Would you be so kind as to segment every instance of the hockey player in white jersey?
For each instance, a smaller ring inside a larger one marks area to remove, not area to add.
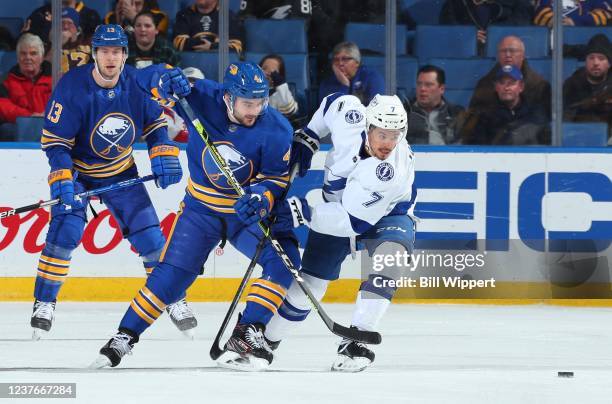
[[[411,254],[414,246],[415,223],[413,213],[417,193],[414,183],[414,155],[405,139],[407,128],[407,114],[398,96],[376,95],[366,109],[355,96],[334,94],[325,98],[306,128],[295,133],[292,159],[301,165],[300,175],[304,175],[319,144],[319,139],[331,133],[332,147],[326,157],[323,191],[324,202],[311,207],[304,198],[289,197],[285,206],[292,214],[294,226],[305,224],[311,227],[302,262],[301,274],[317,298],[322,299],[330,281],[338,278],[341,264],[347,256],[363,248],[370,254]],[[358,293],[351,326],[375,332],[396,290],[384,280],[397,279],[402,273],[401,269],[394,265],[379,272],[373,270],[365,276]],[[310,306],[304,294],[294,281],[277,313],[266,327],[265,336],[270,346],[275,349],[292,326],[304,320],[310,311]],[[332,370],[354,372],[363,370],[373,362],[375,355],[366,345],[349,340],[342,340]]]

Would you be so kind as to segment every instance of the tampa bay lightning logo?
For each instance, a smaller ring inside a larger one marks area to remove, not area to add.
[[[353,109],[346,112],[345,117],[346,122],[350,124],[356,124],[362,121],[363,117],[362,113],[358,111]]]
[[[106,115],[99,120],[92,132],[90,138],[90,145],[95,154],[105,159],[112,160],[118,157],[122,154],[133,144],[135,137],[135,129],[134,124],[131,118],[124,114],[115,112]]]
[[[253,171],[253,162],[238,151],[231,142],[214,142],[219,153],[227,163],[241,185],[244,185],[251,178]],[[207,147],[202,154],[202,165],[206,175],[211,182],[219,189],[232,189],[222,172],[221,173]]]
[[[378,179],[385,182],[390,180],[393,178],[394,174],[394,170],[392,165],[386,162],[383,162],[378,165],[376,169],[376,175]]]

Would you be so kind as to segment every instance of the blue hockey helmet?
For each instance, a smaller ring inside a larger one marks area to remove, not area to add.
[[[94,55],[97,47],[111,46],[124,47],[127,52],[128,44],[128,39],[122,27],[116,24],[106,24],[97,26],[93,35],[91,43],[92,43],[92,52]]]
[[[267,80],[263,71],[257,64],[250,62],[239,62],[230,64],[225,71],[223,82],[223,87],[231,96],[251,99],[268,98],[269,94],[269,88]]]

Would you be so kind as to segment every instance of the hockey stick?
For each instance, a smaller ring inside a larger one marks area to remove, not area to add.
[[[343,326],[333,321],[322,307],[300,275],[298,270],[294,265],[280,244],[275,238],[271,236],[270,229],[260,221],[259,226],[263,233],[265,238],[269,240],[273,248],[307,297],[312,306],[317,312],[329,330],[333,333],[341,337],[368,344],[379,344],[382,338],[378,332],[360,330]],[[211,140],[206,130],[200,121],[195,115],[191,107],[185,98],[181,98],[179,102],[187,116],[206,145],[217,166],[226,178],[228,183],[235,191],[239,197],[245,196],[245,191],[235,177],[232,171]]]
[[[223,350],[220,346],[220,341],[228,325],[249,280],[258,260],[267,239],[264,237],[258,243],[253,257],[246,271],[233,299],[212,345],[209,353],[211,358],[215,360],[219,358],[223,351]],[[298,170],[299,167],[296,163],[291,169],[289,175],[289,181],[282,195],[279,199],[280,202],[286,197],[292,182]],[[271,221],[272,225],[275,222],[276,216]]]
[[[155,175],[148,175],[143,177],[135,178],[122,181],[92,190],[87,191],[76,195],[82,199],[101,194],[107,192],[129,187],[155,179]],[[11,216],[30,211],[43,207],[53,206],[60,203],[60,198],[44,201],[6,211],[0,213],[0,219]]]

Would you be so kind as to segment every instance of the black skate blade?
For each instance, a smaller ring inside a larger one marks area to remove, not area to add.
[[[337,323],[333,323],[332,331],[335,335],[355,341],[367,344],[377,345],[381,343],[382,339],[380,333],[374,331],[370,331],[360,330],[356,328],[351,328],[343,326]]]

